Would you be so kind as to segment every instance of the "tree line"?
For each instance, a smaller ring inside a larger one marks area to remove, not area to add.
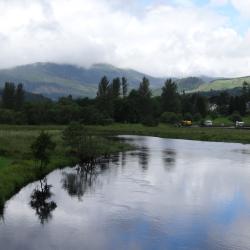
[[[160,122],[175,123],[183,119],[193,120],[198,121],[205,118],[209,115],[213,117],[221,115],[226,116],[231,115],[236,113],[242,116],[246,115],[247,111],[247,104],[250,100],[250,88],[248,83],[244,82],[241,95],[237,96],[233,96],[225,91],[221,93],[207,97],[200,93],[196,93],[188,94],[184,92],[179,94],[177,84],[171,79],[167,79],[162,88],[162,92],[160,96],[153,96],[149,81],[145,76],[141,81],[138,88],[129,90],[129,83],[125,77],[119,78],[115,78],[110,81],[106,76],[103,76],[99,83],[96,97],[92,99],[88,98],[78,98],[74,99],[70,94],[68,97],[61,97],[55,102],[47,100],[36,102],[29,102],[25,101],[24,96],[25,91],[22,84],[6,83],[3,90],[2,95],[0,114],[0,123],[11,124],[68,124],[75,121],[85,124],[108,124],[113,122],[128,123],[141,123],[152,126],[156,125]],[[210,109],[211,105],[216,105],[216,109]]]

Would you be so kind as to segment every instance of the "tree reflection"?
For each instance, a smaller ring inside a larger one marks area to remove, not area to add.
[[[121,164],[122,168],[124,168],[126,164],[126,160],[127,156],[126,152],[121,152]]]
[[[63,176],[62,181],[62,185],[65,190],[67,190],[68,194],[73,197],[77,197],[80,200],[87,191],[91,189],[96,182],[97,180],[97,176],[101,173],[109,168],[109,159],[107,158],[103,158],[98,165],[96,163],[90,168],[82,165],[77,167],[73,172],[66,172],[66,171],[62,173]]]
[[[40,181],[40,186],[36,187],[33,191],[31,195],[31,198],[30,205],[36,212],[41,224],[45,224],[44,223],[49,221],[52,217],[52,211],[56,209],[57,205],[54,201],[51,200],[52,194],[51,190],[50,190],[52,186],[47,184],[47,179],[45,178],[41,180]]]
[[[148,169],[149,157],[149,149],[146,147],[142,147],[142,149],[141,147],[138,155],[139,159],[139,165],[143,168],[141,169],[146,170]]]
[[[4,203],[1,203],[0,201],[0,222],[4,221],[4,210],[5,208]]]
[[[176,156],[176,152],[173,150],[167,149],[163,151],[163,158],[162,156],[163,160],[164,166],[167,171],[172,171],[172,170],[175,166]]]

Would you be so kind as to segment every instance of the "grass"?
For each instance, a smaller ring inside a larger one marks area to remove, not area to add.
[[[156,127],[146,127],[142,125],[138,124],[114,124],[107,126],[92,126],[89,128],[94,134],[99,135],[116,135],[120,134],[137,135],[144,135],[160,137],[164,138],[183,139],[209,141],[237,142],[244,143],[250,143],[250,131],[248,130],[237,129],[223,128],[212,128],[190,127],[178,128],[173,126],[161,124]]]
[[[4,157],[1,157],[0,155],[0,169],[1,169],[9,165],[11,161],[11,160]]]

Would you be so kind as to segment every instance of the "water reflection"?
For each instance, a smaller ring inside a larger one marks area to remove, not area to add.
[[[227,250],[232,249],[244,250],[250,248],[250,164],[249,145],[199,142],[180,140],[171,140],[147,137],[127,136],[129,141],[138,147],[133,152],[121,153],[109,159],[104,158],[87,172],[82,168],[66,168],[62,170],[57,170],[47,176],[47,183],[41,186],[40,182],[31,184],[23,189],[6,204],[4,219],[4,223],[0,223],[0,248],[6,250],[41,250],[45,249],[76,250],[80,249],[97,250],[136,249],[140,250],[165,249],[202,249],[206,250],[215,249]],[[48,183],[52,183],[53,187],[54,199],[59,207],[51,212],[53,217],[45,227],[39,223],[33,209],[38,211],[49,210],[39,208],[34,204],[45,204],[37,201],[37,196],[48,197],[44,203],[50,203],[52,196],[46,195]],[[40,195],[33,191],[38,184]],[[33,206],[29,206],[32,191],[33,197]]]
[[[36,211],[36,215],[37,215],[39,219],[41,224],[45,224],[44,223],[49,221],[52,217],[52,211],[56,209],[57,205],[52,199],[51,201],[52,194],[51,189],[52,185],[48,185],[47,180],[45,177],[44,179],[43,179],[39,181],[40,185],[35,188],[32,193],[31,196],[30,206]]]
[[[162,158],[164,166],[164,168],[168,171],[172,171],[175,166],[176,158],[176,151],[171,149],[166,149],[162,151]]]
[[[149,159],[149,151],[148,147],[144,147],[146,146],[142,147],[141,147],[138,154],[139,162],[139,164],[143,170],[147,170],[148,169]]]
[[[62,187],[67,191],[70,196],[74,197],[78,197],[79,201],[86,192],[88,190],[92,187],[94,182],[95,182],[97,175],[96,171],[88,172],[81,169],[77,168],[78,169],[73,170],[73,172],[63,172],[62,175],[63,177],[61,183],[62,181]]]
[[[0,224],[3,220],[4,222],[4,208],[5,210],[4,204],[1,204],[0,202]]]
[[[82,198],[87,191],[92,189],[96,183],[98,175],[99,175],[108,169],[111,161],[114,164],[118,164],[119,160],[119,155],[110,158],[104,157],[106,158],[99,159],[98,163],[91,164],[91,168],[86,167],[84,164],[80,166],[80,165],[70,171],[63,171],[62,174],[62,187],[67,191],[69,195],[73,197],[77,197],[80,201]]]

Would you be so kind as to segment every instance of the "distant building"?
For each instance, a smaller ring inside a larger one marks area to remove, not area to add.
[[[211,112],[217,111],[218,105],[216,104],[211,103],[210,105],[209,103],[209,111],[213,111]]]
[[[250,111],[250,102],[247,102],[246,105],[246,111]]]

